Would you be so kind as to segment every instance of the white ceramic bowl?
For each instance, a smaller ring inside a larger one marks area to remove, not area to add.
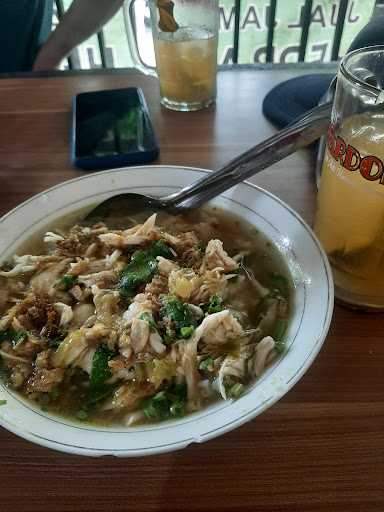
[[[0,384],[0,400],[7,400],[6,404],[0,407],[0,424],[10,431],[26,439],[47,447],[66,452],[92,456],[108,455],[123,456],[138,456],[165,452],[183,448],[194,442],[203,442],[233,429],[260,414],[283,396],[300,378],[310,366],[320,349],[328,331],[333,308],[333,283],[327,259],[312,231],[294,211],[277,198],[265,191],[248,183],[243,183],[228,191],[213,202],[251,222],[273,241],[286,258],[295,283],[293,316],[287,336],[288,351],[270,367],[245,395],[236,401],[220,401],[209,408],[181,419],[148,426],[100,428],[49,415]],[[96,204],[109,196],[127,191],[141,192],[160,196],[174,191],[202,176],[206,171],[197,169],[167,166],[149,166],[100,172],[72,180],[52,188],[28,200],[0,219],[0,260],[4,260],[16,252],[19,246],[34,233],[43,231],[45,226],[54,224],[57,219],[87,205]]]

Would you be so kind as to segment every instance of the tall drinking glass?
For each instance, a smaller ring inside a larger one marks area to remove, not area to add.
[[[217,48],[219,15],[218,0],[150,0],[151,21],[156,60],[156,67],[160,85],[161,103],[170,109],[186,111],[199,109],[209,106],[216,98]]]
[[[341,302],[364,309],[384,310],[384,109],[380,105],[384,98],[384,45],[356,50],[345,56],[341,63],[337,79],[337,84],[322,171],[315,225],[315,231],[327,254],[333,270],[336,296]]]

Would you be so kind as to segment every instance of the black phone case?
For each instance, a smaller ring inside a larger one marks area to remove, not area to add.
[[[91,170],[117,168],[132,165],[139,165],[151,162],[157,158],[159,154],[159,148],[152,124],[150,118],[148,108],[143,94],[141,88],[129,87],[131,88],[98,91],[82,93],[77,95],[73,98],[71,140],[71,160],[74,166],[86,170]],[[78,128],[79,102],[86,104],[88,101],[90,106],[95,106],[98,99],[105,101],[110,97],[112,101],[120,95],[124,95],[124,100],[129,102],[130,106],[135,107],[139,106],[143,119],[143,124],[145,132],[145,147],[139,150],[126,147],[123,153],[117,155],[95,156],[82,156],[78,154],[77,147],[78,135],[79,137]]]

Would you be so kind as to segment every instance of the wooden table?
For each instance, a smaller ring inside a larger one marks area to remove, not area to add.
[[[60,454],[31,444],[3,430],[0,434],[0,508],[1,512],[46,511],[176,511],[333,512],[384,512],[384,318],[380,315],[367,315],[336,307],[331,329],[324,347],[310,370],[288,395],[266,412],[241,428],[202,445],[194,445],[179,452],[140,459],[85,458]],[[65,77],[8,79],[0,81],[0,214],[5,212],[30,196],[52,185],[77,176],[81,173],[71,167],[69,159],[69,137],[71,97],[78,92],[135,85],[141,85],[147,99],[161,147],[159,163],[176,164],[214,168],[273,132],[273,127],[261,116],[261,101],[272,85],[295,75],[292,71],[257,71],[243,69],[220,73],[217,107],[196,113],[176,113],[160,108],[156,82],[151,78],[132,73],[77,75]],[[302,152],[285,160],[257,177],[254,181],[276,194],[301,213],[309,223],[313,220],[315,193],[313,166],[309,152]]]

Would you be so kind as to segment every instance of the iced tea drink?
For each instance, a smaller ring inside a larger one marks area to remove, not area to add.
[[[378,104],[382,96],[379,89],[372,85],[372,79],[369,85],[355,75],[353,84],[348,84],[348,74],[353,70],[346,68],[346,74],[339,76],[331,124],[328,131],[327,144],[322,171],[315,225],[315,232],[320,240],[328,256],[334,275],[336,297],[343,302],[364,309],[384,309],[384,110],[370,108]],[[355,56],[360,71],[369,69],[369,59],[362,64]],[[373,76],[378,76],[379,68],[373,70]],[[347,56],[345,65],[351,64]]]
[[[384,179],[383,172],[384,150],[384,114],[372,116],[356,115],[345,122],[339,136],[335,136],[331,127],[328,136],[328,144],[323,165],[320,190],[318,197],[318,208],[315,225],[315,230],[328,256],[333,270],[335,283],[341,299],[354,296],[356,303],[365,302],[372,305],[384,304]]]
[[[187,111],[201,109],[211,104],[216,99],[216,85],[218,30],[219,13],[218,0],[151,0],[150,4],[152,30],[156,61],[156,70],[159,80],[161,99],[161,103],[170,109]]]
[[[171,108],[182,109],[184,103],[185,110],[199,109],[210,104],[216,96],[217,46],[217,35],[204,28],[181,28],[171,33],[164,32],[157,34],[154,41],[157,69],[160,82],[160,91],[163,103]]]

